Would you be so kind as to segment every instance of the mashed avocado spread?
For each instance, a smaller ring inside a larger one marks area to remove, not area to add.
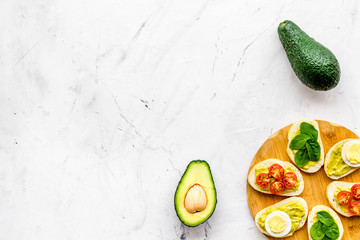
[[[292,201],[277,207],[270,207],[260,216],[258,224],[265,230],[265,221],[268,215],[273,212],[276,211],[282,211],[288,214],[291,220],[292,224],[290,232],[294,232],[298,227],[302,218],[305,214],[304,208],[303,205],[298,202],[294,200],[295,201]]]
[[[261,173],[268,173],[269,171],[269,167],[265,166],[261,167],[259,167],[255,168],[255,184],[257,184],[256,181],[256,176]],[[299,180],[297,180],[294,187],[291,189],[285,189],[283,193],[293,192],[294,191],[298,189],[300,184]],[[294,170],[290,167],[285,167],[284,170],[284,174],[285,174],[290,171],[290,172],[294,172]],[[268,187],[264,188],[261,189],[270,191],[270,189],[269,187],[271,183],[275,181],[275,179],[273,178],[271,178],[270,182]]]
[[[342,145],[339,145],[332,151],[330,159],[327,164],[327,168],[326,171],[328,174],[329,175],[333,175],[338,176],[342,175],[346,173],[352,169],[352,167],[348,166],[344,161],[341,156],[341,152],[344,145],[345,144],[340,144]]]
[[[347,213],[348,213],[348,207],[346,206],[341,205],[340,203],[337,199],[337,194],[341,191],[346,191],[351,192],[351,188],[343,187],[337,187],[334,193],[334,198],[336,201],[338,205],[341,209],[343,211]]]
[[[307,169],[308,169],[312,166],[315,166],[317,163],[318,162],[310,161],[302,168]]]

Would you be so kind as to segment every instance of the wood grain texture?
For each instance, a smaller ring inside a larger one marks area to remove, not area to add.
[[[301,171],[304,178],[305,186],[303,193],[298,197],[303,197],[306,201],[308,205],[309,211],[315,206],[321,204],[331,207],[326,197],[326,188],[328,184],[334,181],[327,177],[322,166],[318,172],[310,174]],[[269,158],[277,158],[281,160],[291,162],[291,161],[286,152],[287,140],[287,135],[291,125],[288,125],[275,133],[263,144],[255,155],[250,165],[249,170],[256,164]],[[319,125],[325,153],[325,155],[332,145],[341,140],[348,138],[359,138],[355,133],[344,127],[327,121],[317,120]],[[286,197],[264,194],[254,190],[247,182],[247,193],[248,203],[252,216],[255,217],[258,211],[266,207],[274,204],[286,198]],[[344,234],[343,239],[350,240],[356,240],[360,238],[360,217],[355,217],[349,218],[339,215],[344,227]],[[301,240],[308,239],[307,228],[307,222],[302,228],[294,233],[294,235],[283,239],[292,240]],[[353,182],[360,182],[360,170],[358,170],[353,173],[345,177],[340,179],[340,181]],[[265,236],[272,240],[279,239]]]

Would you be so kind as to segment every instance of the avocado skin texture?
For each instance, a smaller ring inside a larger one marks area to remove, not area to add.
[[[340,66],[334,54],[327,48],[310,37],[295,24],[292,21],[286,20],[279,24],[278,29],[278,34],[281,42],[284,48],[291,65],[295,73],[302,83],[315,90],[325,91],[334,88],[339,83],[340,77]]]
[[[215,210],[217,202],[217,194],[210,167],[208,163],[204,160],[192,160],[188,165],[178,184],[174,197],[174,205],[176,214],[183,224],[189,227],[195,227],[203,223],[212,216],[212,215]],[[178,205],[180,201],[182,205],[183,201],[184,202],[185,195],[183,196],[179,196],[179,190],[181,190],[183,183],[187,177],[187,175],[191,168],[197,164],[199,164],[203,166],[208,171],[209,175],[209,179],[207,179],[211,182],[211,186],[204,186],[206,187],[210,187],[213,192],[210,194],[206,193],[208,198],[208,204],[211,204],[210,209],[211,207],[211,211],[202,219],[198,221],[194,222],[188,221],[188,219],[184,219],[181,215],[181,210],[180,210],[182,207]]]

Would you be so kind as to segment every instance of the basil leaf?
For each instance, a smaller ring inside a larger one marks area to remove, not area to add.
[[[328,226],[324,224],[323,223],[322,228],[323,232],[325,232],[326,236],[327,236],[331,239],[337,239],[339,236],[339,230],[338,226],[335,222],[330,226]]]
[[[310,124],[306,122],[302,122],[300,125],[300,133],[305,134],[311,137],[316,140],[318,139],[318,132],[313,125]]]
[[[322,240],[324,238],[325,234],[322,229],[323,224],[319,221],[315,222],[311,227],[310,231],[310,235],[313,240]]]
[[[321,154],[320,150],[320,146],[317,140],[311,139],[309,139],[306,143],[306,148],[309,154],[310,161],[314,161],[315,162],[319,160],[320,158],[320,154]]]
[[[293,150],[298,150],[304,147],[306,142],[306,141],[310,139],[310,136],[303,134],[299,134],[295,136],[291,141],[289,145],[289,148]]]
[[[302,149],[298,150],[295,154],[295,164],[299,167],[304,167],[309,161],[309,155],[306,149]]]
[[[332,216],[327,212],[323,210],[318,212],[317,213],[317,218],[320,219],[318,220],[324,224],[324,225],[329,226],[333,225],[335,222]]]
[[[334,240],[325,235],[323,239],[321,240]]]

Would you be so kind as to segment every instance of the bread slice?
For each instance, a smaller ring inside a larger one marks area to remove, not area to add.
[[[330,213],[330,214],[334,219],[338,226],[339,230],[339,238],[337,238],[337,240],[341,240],[343,236],[344,230],[341,220],[334,210],[324,205],[318,205],[314,207],[313,207],[311,211],[309,212],[308,221],[308,239],[312,239],[310,235],[310,231],[311,227],[314,223],[314,221],[313,220],[316,215],[317,212],[324,210]]]
[[[248,174],[248,183],[256,190],[260,192],[268,194],[272,194],[269,190],[265,190],[260,187],[255,183],[256,181],[255,170],[257,167],[261,167],[265,166],[269,167],[273,164],[278,164],[282,166],[283,168],[287,167],[291,167],[295,173],[299,182],[299,188],[296,190],[292,192],[283,193],[277,195],[286,196],[295,196],[299,195],[303,192],[304,186],[304,182],[303,177],[300,171],[292,164],[288,162],[282,161],[278,159],[267,159],[257,164],[252,167]]]
[[[292,201],[295,200],[302,204],[304,208],[305,214],[302,218],[297,229],[294,231],[296,231],[302,227],[305,223],[307,218],[308,212],[308,207],[306,202],[303,198],[299,197],[289,197],[291,198],[287,198],[273,205],[267,207],[261,210],[256,214],[255,219],[255,223],[258,229],[263,233],[270,236],[266,230],[265,230],[258,224],[260,216],[270,207],[275,207],[280,206],[287,203]],[[294,233],[289,233],[289,234],[284,237],[286,237],[290,236]]]
[[[346,176],[357,170],[360,167],[354,168],[353,168],[346,173],[342,175],[337,176],[333,175],[329,175],[327,169],[327,165],[331,157],[332,151],[339,145],[346,143],[348,141],[353,140],[355,139],[345,139],[343,140],[338,142],[332,146],[326,155],[325,160],[324,169],[327,176],[332,179],[336,180]]]
[[[293,150],[291,150],[289,146],[292,139],[294,135],[298,130],[299,129],[302,122],[306,122],[312,124],[318,132],[318,142],[320,146],[321,150],[321,153],[320,158],[316,164],[317,165],[311,166],[307,169],[302,168],[298,168],[303,171],[308,173],[312,173],[316,172],[323,166],[324,162],[324,148],[322,143],[320,131],[318,123],[315,120],[306,118],[307,119],[301,119],[295,122],[290,128],[288,134],[288,138],[287,151],[288,155],[293,163],[296,165],[295,162],[295,156],[293,152]]]
[[[334,181],[327,186],[326,193],[327,198],[331,206],[340,214],[346,217],[352,217],[354,216],[347,212],[344,212],[340,207],[338,203],[335,198],[334,194],[337,188],[337,187],[350,188],[357,183],[353,183],[338,181]]]

